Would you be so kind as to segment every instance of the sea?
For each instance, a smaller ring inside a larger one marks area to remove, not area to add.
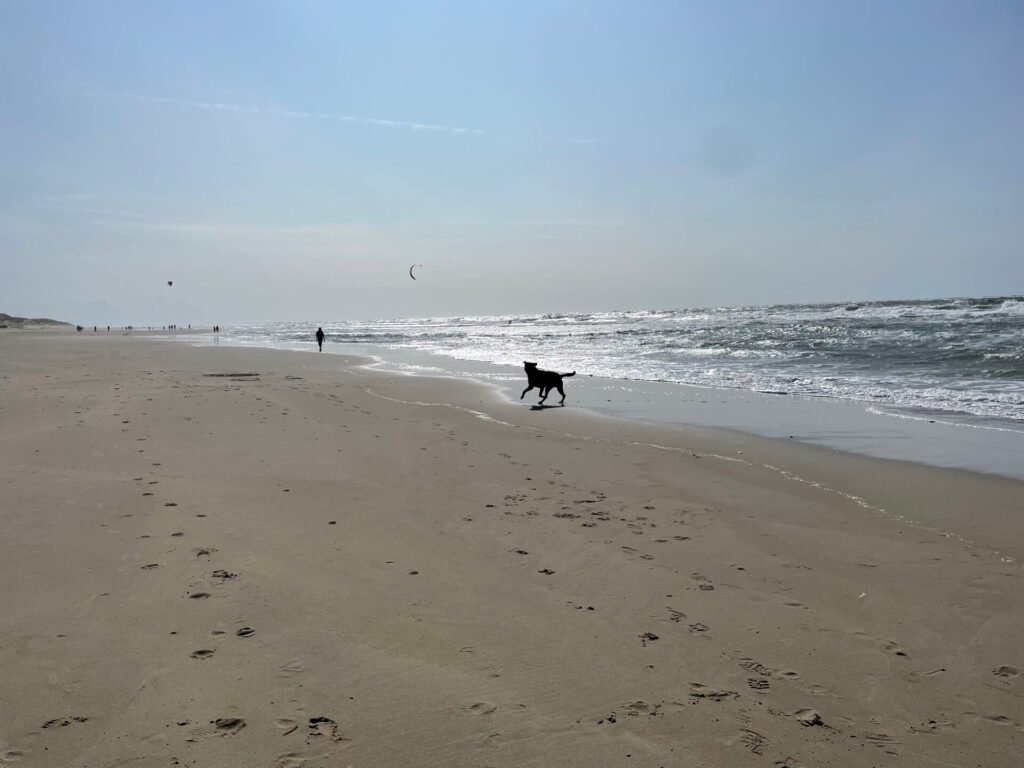
[[[770,393],[834,398],[901,409],[908,413],[947,413],[1024,423],[1024,296],[600,312],[270,323],[226,328],[225,340],[264,346],[309,344],[316,326],[324,327],[327,346],[342,351],[377,349],[386,360],[389,351],[416,351],[440,358],[519,367],[524,359],[539,361],[544,369],[578,372],[609,379],[641,380]]]
[[[523,385],[522,361],[530,360],[549,370],[578,373],[568,384],[569,402],[619,416],[717,426],[779,437],[801,432],[808,441],[875,455],[992,471],[1024,479],[1024,295],[991,297],[660,309],[564,313],[259,323],[222,328],[220,344],[315,350],[313,331],[321,325],[326,333],[325,350],[369,356],[382,365],[412,374],[463,375],[497,384],[515,402]],[[914,422],[959,428],[961,435],[915,432]],[[602,385],[585,398],[582,376]],[[874,422],[852,419],[853,412],[878,417]],[[979,442],[978,430],[993,432]],[[822,402],[844,407],[823,408]]]

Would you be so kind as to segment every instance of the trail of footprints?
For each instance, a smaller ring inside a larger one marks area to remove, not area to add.
[[[650,544],[662,545],[692,541],[692,536],[680,533],[661,534],[651,515],[631,513],[628,504],[611,502],[605,493],[598,491],[585,493],[556,477],[548,483],[561,487],[553,493],[562,497],[561,501],[539,491],[536,485],[529,490],[507,494],[496,503],[486,504],[483,510],[497,512],[508,517],[529,519],[538,517],[553,507],[552,517],[590,530],[605,525],[618,525],[634,536],[655,535]],[[642,701],[630,702],[590,721],[595,725],[607,727],[636,718],[660,718],[667,713],[703,703],[717,705],[742,701],[740,692],[693,682],[685,701],[649,703]],[[754,659],[740,656],[737,664],[751,676],[746,678],[746,685],[750,695],[761,697],[771,692],[773,678],[793,682],[801,680],[801,676],[793,671],[776,672]],[[773,746],[769,739],[751,728],[748,709],[736,710],[735,718],[741,723],[737,742],[753,754],[761,756]],[[712,629],[703,622],[690,619],[685,612],[668,606],[666,622],[684,627],[689,636],[708,637]],[[795,718],[801,725],[811,727],[824,724],[816,711],[808,709],[794,713],[774,712],[779,717]],[[698,593],[713,593],[717,588],[711,579],[701,573],[692,573],[690,589]],[[672,517],[671,524],[693,528],[701,516],[687,509],[679,509]],[[657,556],[628,545],[620,545],[619,549],[626,557],[648,562],[655,560]],[[649,648],[663,639],[655,632],[645,631],[638,634],[640,648]],[[575,610],[596,610],[592,606],[566,601]],[[522,556],[531,555],[526,549],[512,548],[509,552]],[[475,712],[492,710],[479,703],[468,708]],[[645,505],[643,513],[656,511],[654,505]],[[787,759],[775,761],[777,766],[785,766]],[[531,475],[524,479],[529,483],[535,482]],[[498,454],[514,463],[508,454]],[[553,475],[562,475],[560,471],[554,470]],[[733,566],[740,571],[746,570],[740,566]],[[546,567],[540,573],[550,573]]]
[[[903,744],[896,734],[884,731],[877,722],[855,732],[852,722],[828,723],[816,709],[809,707],[786,712],[768,705],[774,685],[794,685],[808,697],[835,696],[820,685],[804,682],[802,674],[792,669],[775,669],[740,653],[730,653],[746,676],[744,693],[693,682],[684,704],[731,707],[730,715],[740,724],[735,743],[757,756],[768,756],[780,746],[752,728],[751,703],[766,716],[785,719],[802,728],[821,729],[829,741],[840,737],[893,756],[900,756]],[[562,473],[555,469],[546,484],[555,488],[543,492],[531,474],[525,477],[528,489],[506,494],[502,499],[484,505],[484,512],[513,518],[530,519],[546,515],[591,530],[614,525],[637,537],[649,536],[650,553],[626,544],[618,547],[626,557],[648,562],[658,559],[654,546],[692,541],[692,534],[663,533],[651,515],[631,511],[628,504],[611,501],[603,491],[584,492],[559,478]],[[684,707],[681,701],[650,703],[639,701],[617,707],[605,714],[575,722],[609,727],[640,717],[658,718]],[[711,628],[674,607],[667,607],[666,622],[684,627],[689,636],[710,637]],[[703,516],[714,512],[706,508],[700,512],[683,508],[673,513],[670,523],[690,532],[701,529]],[[910,653],[894,641],[855,632],[855,637],[900,660],[910,660]],[[1000,665],[992,669],[992,675],[1005,685],[1015,684],[1022,672],[1014,666]],[[966,716],[1024,731],[1024,726],[1005,716],[964,712]],[[716,592],[716,584],[704,574],[692,573],[690,590],[698,594]],[[955,727],[945,718],[937,717],[909,730],[919,732],[938,732]],[[638,634],[640,650],[647,649],[669,639],[652,631],[644,631]],[[792,757],[775,753],[774,768],[797,768],[798,764]],[[904,674],[926,677],[944,673],[945,669]],[[566,601],[575,610],[596,610],[594,606]],[[807,605],[791,599],[783,605],[810,611]],[[512,465],[529,468],[528,464],[513,461],[508,453],[500,453]],[[785,567],[808,571],[808,566],[787,563]],[[531,553],[515,547],[509,551],[523,557]],[[745,567],[733,564],[735,571],[745,571]],[[642,512],[655,511],[649,504]],[[547,567],[539,573],[552,573]]]
[[[279,718],[273,723],[289,741],[297,739],[299,743],[276,757],[272,764],[281,768],[301,768],[311,761],[328,759],[336,749],[349,740],[336,720],[325,714],[315,714],[302,721],[286,717]],[[183,595],[189,601],[202,602],[219,597],[230,597],[231,588],[242,581],[242,574],[224,567],[212,567],[219,553],[216,547],[205,545],[185,550],[201,570]],[[183,729],[185,742],[199,742],[207,739],[237,737],[253,724],[234,712],[208,720],[185,719],[169,725]],[[184,523],[188,511],[175,500],[157,501],[156,496],[161,481],[151,474],[160,471],[161,462],[150,462],[149,475],[135,476],[131,481],[148,489],[142,492],[143,497],[153,499],[152,511],[179,515]],[[245,617],[236,617],[234,630],[213,629],[209,636],[218,643],[231,640],[243,643],[257,634],[257,628],[244,625]],[[197,647],[188,654],[193,663],[215,664],[219,648],[216,643],[207,646]],[[291,659],[278,666],[278,677],[286,680],[297,678],[305,669],[299,659]],[[80,716],[53,718],[40,726],[44,731],[87,722],[89,718]],[[4,749],[0,754],[0,765],[20,760],[25,750]],[[174,557],[176,550],[164,551],[159,539],[145,532],[138,538],[161,546],[162,557]],[[158,559],[138,566],[141,570],[159,574],[160,563]],[[186,524],[183,529],[169,534],[172,539],[187,539],[190,532]],[[194,513],[195,518],[206,518],[205,513]],[[297,702],[293,702],[297,710],[305,709]],[[121,422],[127,426],[131,421],[126,419]]]

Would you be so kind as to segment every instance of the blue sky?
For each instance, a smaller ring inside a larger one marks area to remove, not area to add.
[[[1024,88],[1024,11],[1017,2],[359,3],[248,0],[244,2],[6,2],[0,6],[0,310],[94,323],[156,324],[531,312],[1024,293]],[[415,283],[405,273],[413,262],[424,264]]]

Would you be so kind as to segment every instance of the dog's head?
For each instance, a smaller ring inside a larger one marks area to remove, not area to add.
[[[535,370],[537,367],[537,363],[533,362],[524,361],[524,366],[526,370]]]

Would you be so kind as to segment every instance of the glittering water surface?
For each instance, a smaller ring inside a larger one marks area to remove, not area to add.
[[[586,313],[374,320],[327,323],[296,322],[241,326],[226,329],[225,340],[258,345],[313,343],[312,331],[321,324],[332,347],[343,352],[346,345],[379,347],[384,356],[388,349],[416,350],[455,359],[520,366],[524,359],[538,361],[545,368],[611,378],[663,381],[779,393],[823,396],[869,402],[919,412],[954,412],[981,417],[1024,421],[1024,296],[1008,297]]]

